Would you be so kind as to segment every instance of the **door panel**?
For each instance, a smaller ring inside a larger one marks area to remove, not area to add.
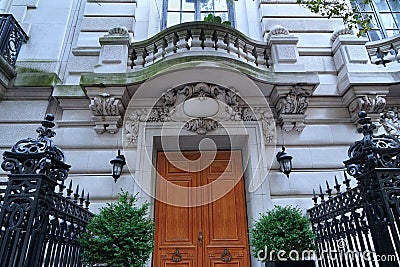
[[[183,153],[190,160],[185,160],[177,153],[171,152],[158,154],[157,169],[159,174],[156,186],[157,198],[155,209],[155,248],[153,258],[153,266],[181,267],[185,266],[196,267],[249,267],[249,253],[247,231],[247,226],[241,158],[240,151],[219,151],[215,156],[215,152],[202,152],[201,157],[199,152],[187,152]],[[159,200],[160,198],[168,203],[175,203],[177,206],[167,204]],[[193,206],[192,203],[205,203],[201,206]],[[209,165],[204,168],[199,168],[202,164]]]

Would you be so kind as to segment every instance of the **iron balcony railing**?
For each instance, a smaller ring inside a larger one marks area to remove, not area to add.
[[[170,27],[150,38],[139,42],[133,42],[130,46],[130,58],[131,68],[143,68],[163,59],[175,55],[191,55],[200,56],[200,50],[202,55],[215,56],[220,56],[239,60],[263,69],[269,68],[271,64],[270,57],[271,52],[267,43],[254,40],[251,39],[234,28],[221,24],[197,21],[184,23]]]
[[[1,55],[10,65],[14,66],[17,60],[18,55],[21,48],[22,44],[28,40],[28,37],[21,27],[15,19],[12,14],[0,14],[0,49]]]

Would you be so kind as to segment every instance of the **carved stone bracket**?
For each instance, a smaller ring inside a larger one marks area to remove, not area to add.
[[[396,138],[400,138],[400,107],[389,107],[386,111],[382,113],[380,121],[384,129],[387,133],[387,134],[395,136]]]
[[[359,86],[353,86],[347,89],[347,90],[343,95],[342,99],[344,106],[348,108],[350,116],[352,122],[357,125],[358,119],[358,112],[363,111],[367,112],[368,116],[376,126],[375,131],[382,125],[380,124],[381,118],[381,114],[384,110],[386,106],[386,96],[389,92],[389,86]]]
[[[284,131],[290,131],[294,130],[299,132],[303,130],[305,126],[305,114],[308,107],[309,97],[312,95],[313,89],[311,86],[304,86],[294,85],[296,86],[275,88],[271,96],[271,99],[276,109],[278,121],[278,124],[281,125]]]
[[[121,114],[122,116],[124,112],[124,108],[121,102],[121,100],[114,97],[107,93],[103,93],[97,97],[92,98],[89,106],[92,111],[93,116],[92,117],[95,122],[94,130],[99,134],[106,132],[114,134],[118,132],[118,128],[122,125]]]
[[[122,122],[127,104],[129,100],[127,93],[126,87],[104,87],[89,87],[85,88],[87,96],[90,98],[90,103],[89,108],[92,112],[92,118],[95,124],[94,130],[99,134],[102,134],[106,132],[113,134],[117,133],[119,128],[122,127]]]
[[[143,108],[129,109],[128,113],[125,117],[124,131],[125,135],[124,141],[124,145],[133,147],[137,146],[140,123],[146,123],[182,122],[183,129],[201,134],[206,134],[216,129],[225,122],[236,121],[260,121],[265,143],[271,143],[275,141],[275,122],[269,108],[263,107],[250,108],[245,102],[234,90],[220,87],[216,85],[203,83],[195,83],[172,89],[164,93],[152,108]]]
[[[373,122],[379,122],[380,118],[380,114],[384,111],[386,104],[386,100],[384,95],[374,95],[366,94],[362,96],[358,96],[352,100],[348,107],[353,122],[357,123],[358,117],[358,112],[362,111],[366,111],[373,120]]]

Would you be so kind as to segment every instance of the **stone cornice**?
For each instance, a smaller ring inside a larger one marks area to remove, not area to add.
[[[195,68],[214,68],[217,70],[221,68],[230,68],[243,73],[249,77],[260,82],[275,84],[295,84],[299,83],[304,84],[310,84],[314,85],[319,83],[319,79],[316,72],[293,72],[287,73],[283,72],[277,73],[265,71],[249,65],[243,62],[228,58],[209,56],[198,56],[194,62],[193,57],[187,56],[188,57],[172,58],[157,62],[150,66],[144,69],[137,70],[133,72],[123,73],[86,73],[82,74],[80,82],[81,87],[84,88],[91,86],[96,86],[102,84],[110,86],[115,86],[137,84],[142,83],[151,78],[159,74],[176,71],[180,69]]]

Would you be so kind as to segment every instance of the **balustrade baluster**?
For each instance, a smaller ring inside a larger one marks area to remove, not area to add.
[[[214,48],[215,50],[214,46],[215,42],[211,39],[213,39],[213,34],[212,36],[213,30],[204,30],[204,34],[203,39],[204,39],[203,44],[203,49],[205,49],[210,50]]]
[[[187,31],[182,31],[177,34],[180,36],[182,36],[178,41],[176,45],[177,52],[186,52],[188,49],[188,41],[190,37],[188,37],[188,35]],[[183,37],[184,35],[184,39]]]
[[[199,28],[195,28],[191,30],[192,35],[191,46],[191,51],[197,51],[202,50],[202,43],[203,43],[201,39],[201,29]]]
[[[266,44],[248,39],[233,29],[229,29],[215,25],[211,28],[209,25],[197,24],[192,23],[189,28],[185,28],[177,26],[166,29],[164,34],[161,33],[160,36],[147,43],[144,40],[137,44],[133,43],[130,49],[131,68],[137,68],[146,67],[156,62],[162,58],[167,56],[171,56],[177,53],[188,53],[189,56],[192,51],[201,51],[205,50],[212,51],[216,51],[220,54],[224,52],[231,55],[231,57],[257,66],[262,68],[266,67],[269,68],[270,62],[270,51]]]

